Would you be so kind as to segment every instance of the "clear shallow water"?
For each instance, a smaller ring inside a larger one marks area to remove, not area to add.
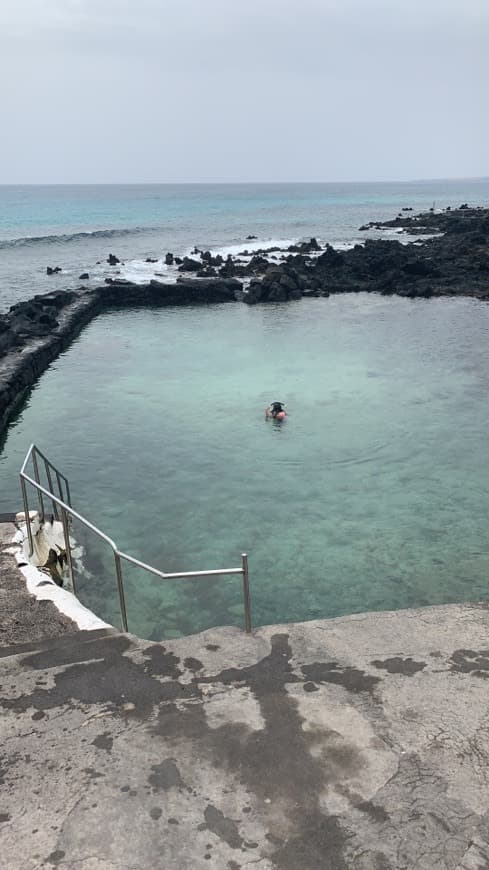
[[[122,549],[168,571],[239,565],[240,551],[249,551],[254,623],[269,623],[488,597],[489,587],[488,491],[486,487],[489,367],[489,307],[472,300],[405,300],[351,295],[252,308],[236,305],[105,314],[91,324],[69,350],[44,374],[8,436],[0,462],[0,510],[20,506],[17,472],[30,442],[34,439],[70,477],[75,505],[115,538]],[[241,600],[238,579],[165,583],[130,570],[126,581],[130,629],[143,636],[157,638],[218,624],[241,623]],[[87,567],[103,580],[81,577],[81,598],[105,617],[116,619],[115,585],[108,553],[90,541]],[[286,401],[291,415],[283,426],[264,421],[263,408],[276,397]]]
[[[403,183],[361,184],[108,185],[64,186],[0,186],[0,312],[17,301],[54,288],[78,287],[80,274],[88,271],[91,277],[88,285],[95,285],[117,272],[105,263],[111,251],[125,262],[118,270],[123,277],[135,280],[148,280],[166,269],[161,262],[153,266],[145,263],[146,257],[161,258],[168,251],[181,255],[190,251],[194,245],[217,252],[246,247],[247,234],[257,235],[259,245],[276,241],[293,241],[314,235],[333,244],[351,244],[366,237],[357,231],[360,225],[374,219],[383,220],[394,217],[404,205],[420,210],[433,206],[457,206],[466,201],[473,205],[486,205],[489,201],[489,179],[463,179]],[[63,273],[50,277],[46,276],[46,265],[62,267]]]

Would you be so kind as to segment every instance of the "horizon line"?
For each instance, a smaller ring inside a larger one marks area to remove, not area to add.
[[[53,187],[124,186],[225,186],[294,185],[314,185],[325,184],[330,185],[341,184],[345,185],[352,184],[407,184],[454,181],[484,181],[489,180],[489,175],[475,176],[455,176],[416,178],[408,179],[369,180],[305,181],[298,180],[290,181],[277,180],[267,181],[123,181],[105,182],[97,181],[75,182],[0,182],[0,187]]]

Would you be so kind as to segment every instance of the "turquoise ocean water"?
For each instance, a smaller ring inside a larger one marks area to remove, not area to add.
[[[168,251],[182,255],[194,247],[219,251],[244,248],[247,235],[258,235],[258,245],[274,241],[295,240],[315,235],[334,244],[350,244],[366,237],[357,231],[360,225],[371,220],[392,218],[405,205],[417,210],[432,207],[456,206],[466,201],[476,205],[489,202],[489,179],[380,184],[141,185],[73,186],[0,186],[0,312],[14,302],[54,288],[80,286],[79,275],[89,271],[91,286],[103,282],[104,277],[115,273],[104,263],[111,251],[124,261],[121,276],[139,280],[149,280],[156,270],[166,272],[161,263],[155,266],[145,265],[146,257],[161,257]],[[46,266],[62,266],[63,272],[56,276],[46,277]]]
[[[324,617],[353,612],[484,598],[489,592],[489,543],[485,526],[489,500],[484,471],[487,466],[489,307],[469,299],[408,301],[360,294],[250,308],[241,305],[117,312],[99,316],[41,378],[8,433],[0,459],[0,511],[20,507],[17,473],[30,441],[36,441],[71,478],[74,504],[114,537],[123,549],[167,571],[238,565],[241,551],[249,551],[254,621],[260,623]],[[396,200],[392,187],[379,185],[368,207],[364,186],[347,190],[341,205],[327,211],[322,184],[310,194],[322,203],[322,223],[311,214],[304,234],[298,229],[307,212],[306,197],[293,207],[282,189],[273,205],[246,192],[239,232],[223,214],[234,213],[232,202],[215,203],[215,249],[242,242],[245,232],[271,238],[298,238],[311,233],[330,239],[345,243],[359,222],[397,213],[402,204],[416,204],[416,187]],[[241,624],[242,610],[238,579],[165,583],[128,569],[127,590],[130,630],[147,637],[171,636],[218,624]],[[75,526],[74,531],[86,549],[85,570],[78,575],[82,599],[104,617],[117,620],[117,604],[110,554]],[[27,242],[0,249],[12,258],[12,283],[2,278],[2,296],[24,294]],[[190,208],[186,231],[177,228],[165,248],[180,250],[203,242],[206,231]],[[487,201],[485,183],[450,182],[444,204]],[[263,406],[276,396],[288,402],[289,418],[283,426],[264,421]],[[117,237],[132,250],[154,252],[143,233]],[[96,236],[63,243],[88,251]],[[432,188],[425,186],[426,206],[434,199]],[[151,220],[138,213],[138,226]],[[85,221],[91,209],[85,201]]]

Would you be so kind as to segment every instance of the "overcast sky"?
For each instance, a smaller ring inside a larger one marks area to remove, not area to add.
[[[0,183],[109,182],[327,181],[386,180],[489,175],[489,0],[0,0],[0,74],[1,87]]]

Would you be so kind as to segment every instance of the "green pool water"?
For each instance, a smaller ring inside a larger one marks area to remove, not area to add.
[[[275,306],[224,305],[205,308],[138,310],[105,314],[89,325],[75,343],[43,375],[8,434],[0,462],[2,511],[21,507],[17,473],[30,442],[35,441],[70,478],[74,506],[112,536],[124,550],[166,571],[239,566],[241,551],[249,552],[254,624],[263,624],[482,598],[489,596],[488,466],[489,306],[468,299],[415,301],[359,295],[342,295]],[[129,629],[145,637],[162,638],[221,624],[243,624],[239,578],[164,582],[129,568],[125,571]],[[80,598],[103,617],[117,620],[117,596],[110,552],[75,525],[73,530],[85,548],[85,572],[79,575]],[[290,417],[281,425],[264,419],[264,406],[272,399],[286,400]]]

